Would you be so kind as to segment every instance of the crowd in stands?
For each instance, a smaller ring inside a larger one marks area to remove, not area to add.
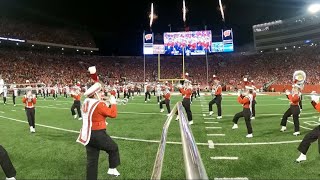
[[[50,54],[43,52],[37,52],[26,50],[16,50],[0,49],[0,71],[6,83],[24,83],[27,79],[31,82],[39,82],[47,84],[53,84],[57,83],[66,84],[73,84],[78,81],[85,83],[89,80],[87,70],[90,65],[96,65],[100,75],[100,79],[105,82],[123,81],[144,82],[144,62],[143,57],[113,57],[91,56],[72,55]],[[255,85],[262,85],[269,82],[273,79],[277,79],[276,84],[291,84],[293,72],[297,70],[302,70],[306,72],[307,76],[306,84],[320,84],[320,58],[316,49],[301,50],[294,52],[289,52],[267,53],[251,55],[229,54],[219,54],[208,57],[208,62],[209,82],[213,74],[217,75],[223,84],[234,85],[240,84],[244,77],[254,81]],[[188,72],[192,81],[206,86],[207,78],[206,58],[202,56],[185,57],[185,72]],[[182,78],[182,56],[177,57],[165,56],[160,59],[161,67],[160,69],[161,79],[171,79]],[[158,58],[148,56],[146,59],[146,79],[151,82],[157,81],[158,75]]]
[[[90,47],[96,47],[96,46],[92,37],[87,31],[83,30],[83,31],[77,28],[71,29],[73,28],[61,27],[51,27],[29,22],[10,19],[1,16],[0,21],[0,37],[14,38],[26,40],[30,40],[44,42],[69,45],[75,46]]]

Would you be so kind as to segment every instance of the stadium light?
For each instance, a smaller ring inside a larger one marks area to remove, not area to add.
[[[320,11],[320,4],[313,4],[309,6],[308,11],[313,14],[314,14]]]
[[[276,48],[276,52],[277,51],[280,49]]]
[[[296,46],[293,46],[293,48],[296,48]]]
[[[93,53],[93,51],[90,52]]]
[[[79,51],[77,48],[77,53]]]
[[[34,45],[31,46],[34,47]]]
[[[64,50],[64,48],[61,49]]]
[[[50,49],[49,45],[47,48]]]
[[[287,47],[284,48],[287,49]]]

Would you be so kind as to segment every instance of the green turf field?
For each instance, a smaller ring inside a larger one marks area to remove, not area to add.
[[[243,118],[239,122],[239,130],[231,130],[232,124],[232,118],[235,113],[241,111],[242,107],[237,102],[235,96],[223,96],[223,120],[209,119],[207,103],[211,100],[211,96],[202,97],[193,101],[192,108],[194,123],[192,129],[208,175],[210,179],[228,177],[226,178],[245,177],[252,179],[320,179],[320,158],[316,142],[310,149],[307,162],[295,165],[294,160],[298,157],[299,153],[296,148],[303,137],[318,121],[319,114],[312,108],[308,97],[303,101],[304,108],[300,119],[302,136],[297,137],[293,136],[293,124],[288,123],[286,133],[280,133],[280,119],[289,106],[285,96],[257,96],[257,117],[253,122],[254,138],[250,139],[245,138],[246,134],[246,128]],[[72,118],[70,110],[73,100],[61,98],[55,101],[51,99],[45,101],[39,97],[36,110],[36,134],[30,134],[25,114],[21,101],[16,107],[12,106],[10,98],[7,105],[0,104],[0,144],[7,149],[17,171],[17,179],[85,179],[86,158],[85,149],[81,144],[75,142],[82,122]],[[105,152],[101,152],[99,166],[99,179],[150,179],[154,162],[158,147],[163,125],[166,119],[166,113],[161,113],[153,95],[150,103],[144,103],[144,97],[136,97],[126,105],[118,105],[118,117],[114,119],[108,119],[108,133],[114,137],[119,146],[121,159],[121,165],[118,169],[122,176],[115,178],[107,175],[108,163]],[[162,179],[184,179],[185,175],[181,145],[172,143],[166,146],[165,156],[162,175]],[[172,120],[168,135],[168,142],[181,142],[178,122]],[[211,157],[238,157],[238,160],[212,160]],[[171,105],[180,100],[182,96],[173,96]],[[215,148],[209,148],[207,140],[212,140]],[[225,136],[210,136],[206,134],[225,134]],[[5,179],[4,174],[0,169],[0,179]],[[221,129],[211,129],[205,127],[221,127]],[[219,122],[214,124],[209,122]]]

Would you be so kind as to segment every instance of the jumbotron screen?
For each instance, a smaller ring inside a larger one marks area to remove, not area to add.
[[[164,33],[164,38],[165,54],[168,55],[182,55],[183,53],[183,48],[185,47],[184,51],[186,55],[205,55],[206,50],[207,50],[211,47],[212,41],[212,35],[211,31],[190,31],[188,32],[170,32]]]

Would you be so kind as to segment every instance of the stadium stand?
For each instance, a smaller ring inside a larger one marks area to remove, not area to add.
[[[115,80],[125,79],[128,81],[139,82],[143,82],[143,57],[110,57],[79,55],[62,55],[57,53],[39,52],[27,50],[16,50],[1,49],[0,54],[0,70],[6,82],[10,82],[23,83],[27,79],[33,82],[42,82],[46,84],[60,83],[65,84],[69,84],[78,81],[85,83],[83,79],[86,79],[86,69],[82,67],[82,63],[87,64],[95,64],[101,73],[102,80],[106,82],[110,79]],[[320,63],[318,53],[319,49],[315,47],[306,47],[293,52],[263,53],[253,55],[227,54],[209,56],[209,78],[214,74],[218,76],[224,84],[235,86],[240,83],[243,77],[249,77],[250,80],[254,80],[256,86],[260,86],[268,82],[272,79],[277,78],[276,84],[280,85],[287,84],[291,84],[293,71],[303,69],[307,74],[306,85],[315,85],[320,83],[319,73]],[[198,82],[205,86],[206,82],[206,66],[204,57],[189,57],[185,59],[186,70],[190,75],[190,79],[194,82]],[[168,78],[181,78],[182,70],[182,62],[181,57],[167,57],[161,58],[161,79]],[[146,79],[152,82],[157,81],[157,70],[158,66],[156,57],[149,57],[146,61]]]

